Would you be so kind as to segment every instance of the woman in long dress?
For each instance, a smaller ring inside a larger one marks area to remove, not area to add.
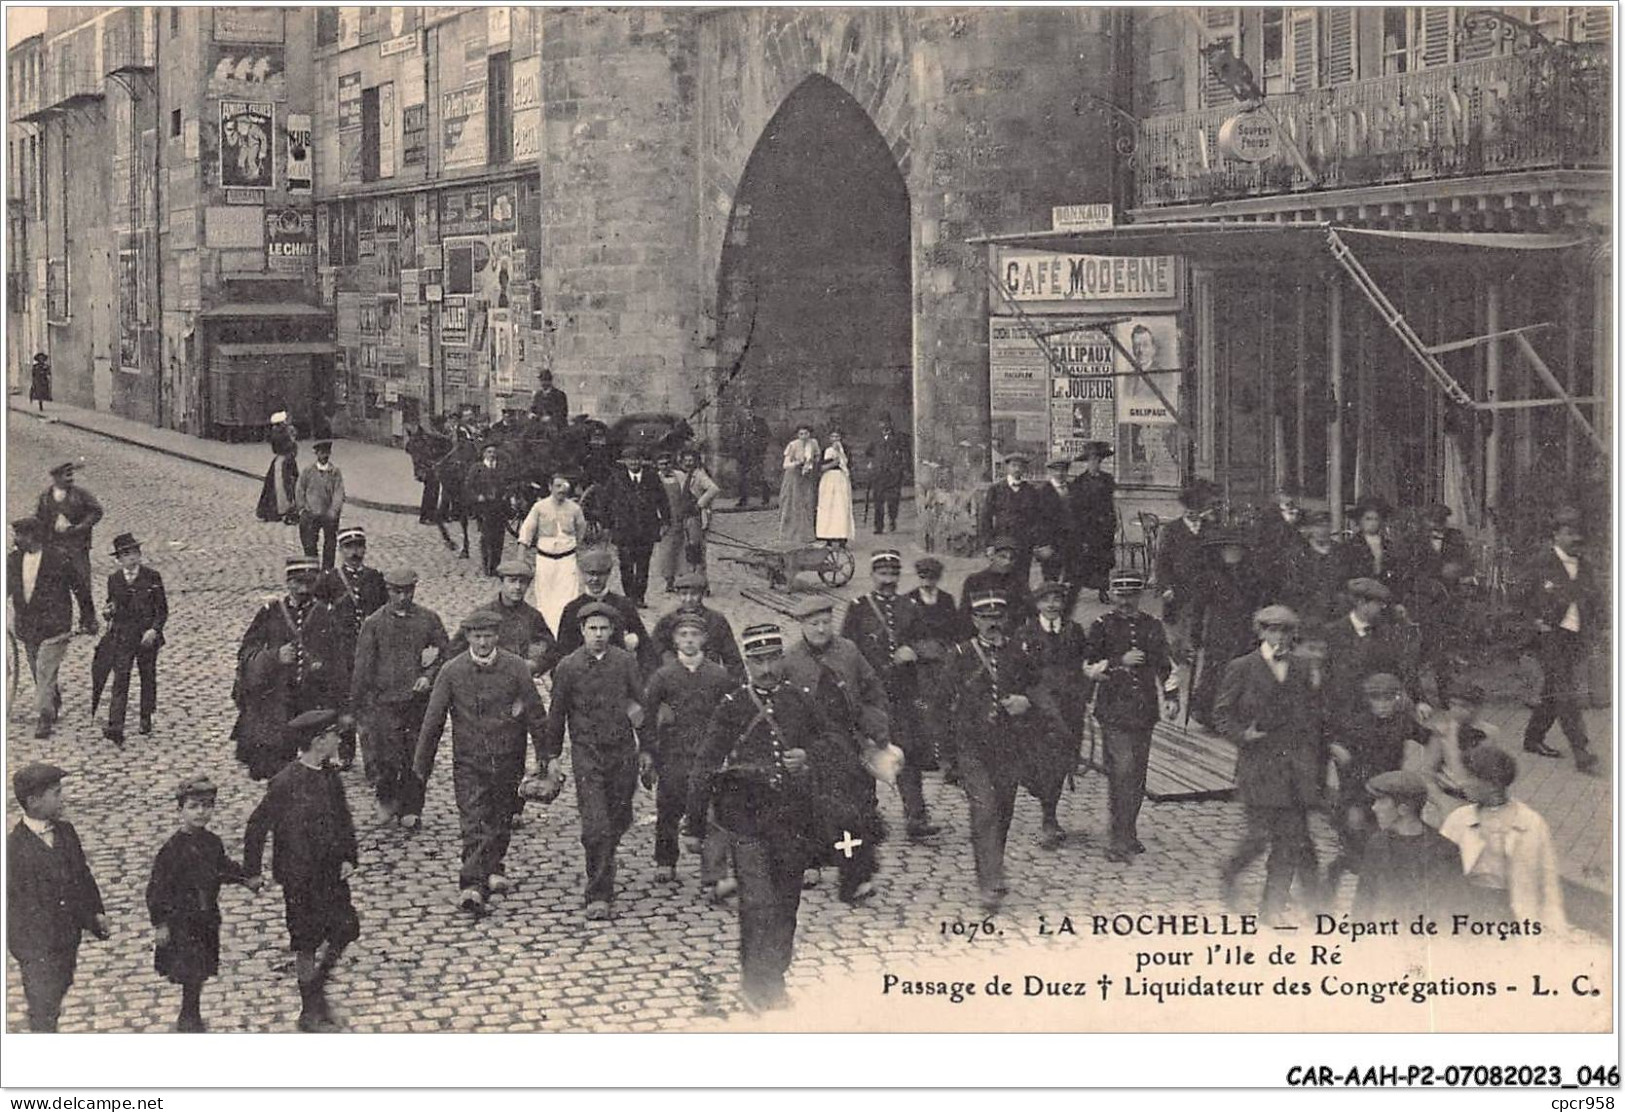
[[[818,493],[815,532],[818,540],[844,545],[849,541],[855,530],[849,460],[841,432],[833,428],[829,434],[830,443],[823,453]]]
[[[560,635],[559,624],[564,608],[580,594],[582,589],[576,553],[577,546],[586,533],[587,523],[580,507],[570,496],[572,483],[563,475],[553,475],[550,494],[535,503],[521,526],[519,540],[520,546],[532,548],[536,551],[536,570],[534,584],[534,605],[543,615],[555,637]]]
[[[808,424],[797,425],[796,438],[785,447],[783,461],[783,476],[780,495],[780,542],[790,545],[806,544],[814,539],[818,490],[819,446]]]

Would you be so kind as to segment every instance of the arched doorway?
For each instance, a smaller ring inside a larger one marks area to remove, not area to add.
[[[780,448],[801,420],[812,423],[822,443],[830,426],[838,424],[857,458],[874,436],[882,413],[889,413],[899,431],[913,432],[911,229],[907,186],[885,141],[863,108],[835,82],[813,75],[794,90],[766,126],[742,173],[720,259],[718,321],[720,400],[725,419],[735,417],[748,400],[766,420]],[[775,450],[769,451],[769,468],[776,485]]]

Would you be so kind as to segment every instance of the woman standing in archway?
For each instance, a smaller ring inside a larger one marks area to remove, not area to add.
[[[823,453],[818,491],[815,532],[818,540],[844,546],[852,537],[855,527],[852,506],[852,492],[849,460],[840,430],[832,428],[828,434],[830,442]]]
[[[785,447],[780,498],[780,543],[791,545],[806,544],[814,539],[819,482],[819,446],[810,425],[803,423],[797,425],[795,438]]]

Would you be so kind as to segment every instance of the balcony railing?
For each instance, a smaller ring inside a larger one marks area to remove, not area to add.
[[[1254,164],[1227,157],[1219,151],[1218,133],[1225,120],[1240,111],[1240,105],[1142,120],[1135,160],[1137,205],[1159,206],[1273,194],[1458,177],[1516,170],[1608,166],[1609,159],[1611,66],[1603,51],[1548,49],[1439,67],[1271,98],[1268,103],[1315,173],[1307,177],[1283,147],[1269,160]]]

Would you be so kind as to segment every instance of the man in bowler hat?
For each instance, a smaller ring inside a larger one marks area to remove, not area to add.
[[[1539,553],[1525,575],[1524,607],[1536,627],[1535,653],[1543,675],[1541,697],[1527,724],[1524,737],[1524,751],[1543,757],[1560,757],[1560,752],[1545,744],[1545,737],[1554,722],[1560,723],[1570,745],[1577,770],[1587,774],[1595,769],[1599,760],[1592,751],[1580,708],[1580,688],[1590,640],[1599,628],[1606,628],[1593,571],[1578,550],[1583,538],[1581,514],[1572,507],[1562,507],[1552,517],[1551,544]]]
[[[108,578],[108,630],[106,636],[111,656],[112,687],[108,721],[104,736],[122,746],[132,664],[138,668],[140,680],[139,730],[144,735],[150,733],[157,702],[157,655],[163,641],[168,608],[164,584],[159,572],[143,564],[140,544],[132,534],[122,533],[114,539],[114,555],[121,567]]]

